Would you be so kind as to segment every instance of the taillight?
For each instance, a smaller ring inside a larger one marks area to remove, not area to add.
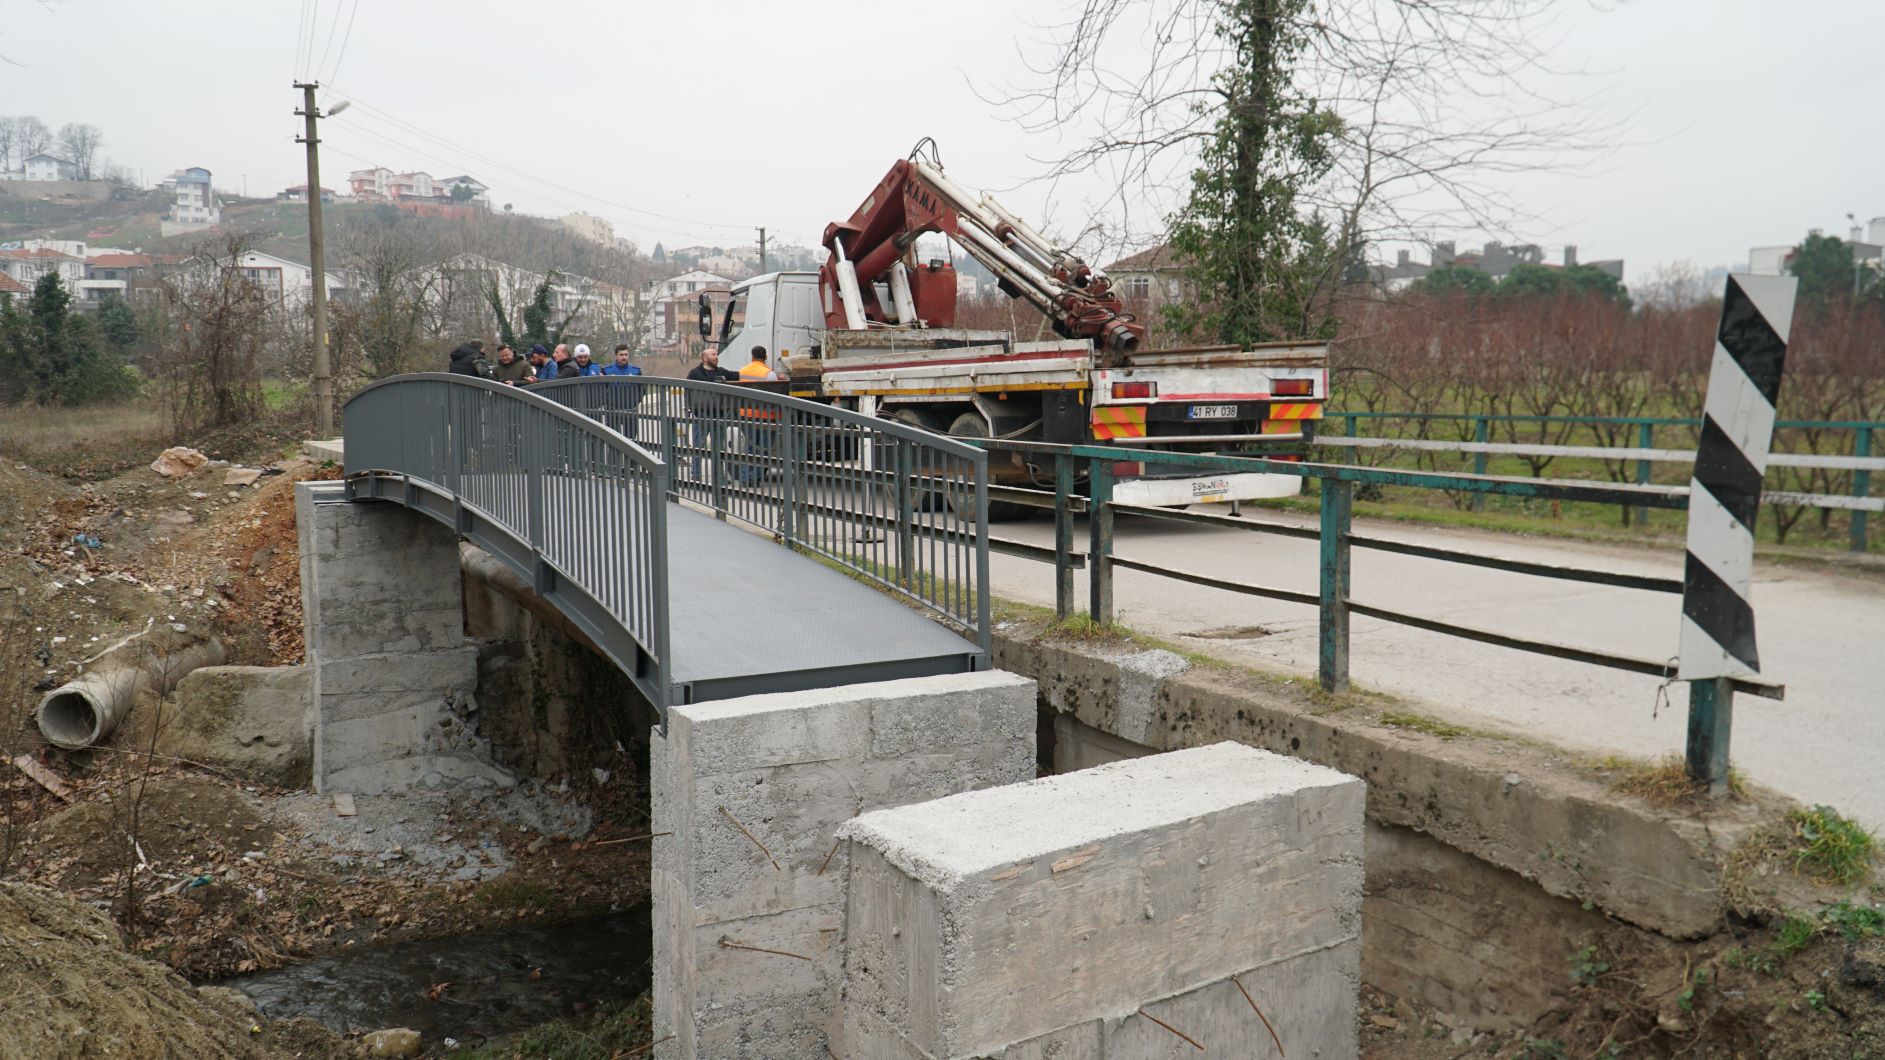
[[[1115,478],[1130,478],[1142,476],[1144,472],[1144,462],[1133,462],[1122,461],[1112,463],[1112,473]]]
[[[1111,395],[1114,400],[1131,399],[1149,399],[1157,397],[1157,383],[1148,381],[1137,381],[1133,382],[1114,382],[1111,387]]]
[[[1272,396],[1283,397],[1307,397],[1313,394],[1313,380],[1305,378],[1301,379],[1280,379],[1272,381],[1271,390]]]

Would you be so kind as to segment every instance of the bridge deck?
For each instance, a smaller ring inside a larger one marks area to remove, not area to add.
[[[976,645],[886,594],[760,536],[672,502],[668,508],[670,644],[673,655],[672,681],[690,687],[693,701],[967,670],[979,652]]]

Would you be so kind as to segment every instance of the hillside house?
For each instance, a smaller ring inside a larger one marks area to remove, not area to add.
[[[202,167],[191,167],[175,172],[158,185],[173,197],[172,206],[159,224],[164,237],[201,230],[221,223],[220,209],[214,194],[210,171]]]
[[[46,274],[56,273],[68,291],[76,298],[84,277],[84,259],[55,249],[41,247],[0,250],[0,271],[29,290]]]
[[[46,152],[42,152],[25,158],[22,171],[23,179],[31,181],[76,181],[80,179],[78,166],[73,162]]]
[[[307,185],[303,184],[289,187],[278,193],[276,197],[279,201],[294,203],[304,203],[308,201]],[[335,190],[322,186],[320,190],[320,202],[325,204],[332,203],[335,197]]]

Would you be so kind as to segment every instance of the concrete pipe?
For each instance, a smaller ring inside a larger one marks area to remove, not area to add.
[[[147,689],[159,695],[169,694],[184,675],[202,666],[220,665],[226,661],[226,650],[216,638],[165,631],[130,636],[88,660],[87,669],[78,678],[47,693],[36,708],[36,719],[41,732],[52,745],[69,750],[87,749],[104,739],[131,709],[139,695]]]

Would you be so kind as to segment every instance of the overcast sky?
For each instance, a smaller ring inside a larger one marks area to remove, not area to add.
[[[196,0],[184,5],[125,0],[0,0],[0,114],[35,114],[52,126],[83,120],[104,129],[104,154],[155,180],[172,169],[201,164],[224,190],[262,195],[305,180],[293,78],[306,69],[357,105],[324,127],[323,184],[344,188],[347,170],[375,165],[474,176],[493,186],[492,200],[534,213],[595,212],[644,246],[749,243],[758,224],[777,242],[813,244],[827,221],[847,216],[888,167],[925,134],[938,140],[950,176],[972,187],[998,189],[1028,182],[1063,145],[1025,132],[977,94],[1031,81],[1021,56],[1064,9],[1061,0],[961,0],[947,5],[728,1],[712,5],[574,0],[411,2],[394,0]],[[1573,0],[1558,19],[1555,62],[1594,71],[1585,90],[1631,124],[1625,141],[1589,175],[1500,177],[1542,219],[1516,234],[1551,250],[1576,242],[1584,259],[1625,257],[1633,281],[1658,263],[1685,259],[1706,266],[1745,261],[1748,246],[1795,241],[1812,225],[1843,236],[1846,212],[1885,216],[1885,138],[1877,118],[1885,92],[1885,1],[1651,0],[1597,7]],[[1063,232],[1078,232],[1098,187],[1035,183],[1001,195],[1006,204]],[[314,23],[312,59],[296,55],[302,15]],[[1483,234],[1455,233],[1462,246],[1479,244]]]

